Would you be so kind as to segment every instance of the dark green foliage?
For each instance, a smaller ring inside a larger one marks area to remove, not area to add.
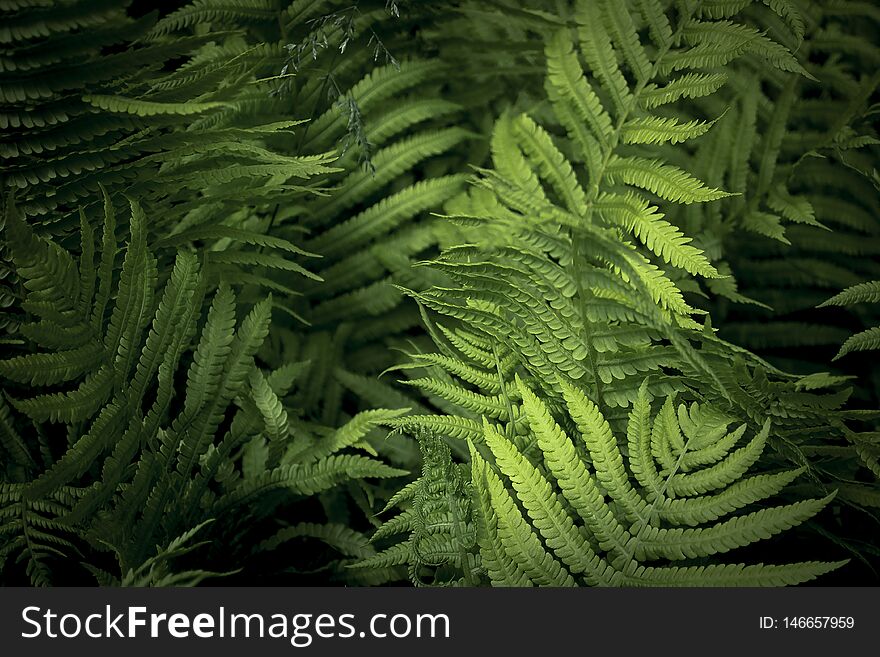
[[[480,560],[475,553],[477,546],[477,530],[472,506],[470,477],[463,465],[453,462],[450,450],[440,437],[427,431],[420,436],[423,459],[421,478],[395,495],[383,511],[387,512],[392,506],[409,505],[402,513],[383,525],[371,538],[374,542],[404,531],[409,534],[406,541],[354,564],[355,568],[371,570],[407,565],[410,578],[415,585],[455,585],[474,586],[480,583]]]
[[[142,16],[124,0],[0,3],[0,110],[3,206],[0,251],[0,378],[0,582],[148,586],[195,585],[218,576],[235,583],[475,585],[782,585],[872,576],[878,558],[878,398],[877,139],[877,11],[860,2],[629,0],[409,2],[318,0],[192,0]]]
[[[711,182],[724,183],[729,190],[743,193],[700,215],[695,210],[684,220],[696,230],[705,225],[718,237],[711,238],[736,278],[712,289],[722,296],[712,309],[722,335],[739,345],[756,350],[782,366],[805,374],[825,370],[842,343],[852,334],[878,324],[876,307],[858,306],[850,313],[814,309],[835,293],[880,276],[878,265],[878,191],[874,171],[877,154],[876,107],[879,78],[875,72],[880,56],[876,37],[880,16],[870,3],[829,2],[803,3],[804,40],[797,48],[797,56],[812,77],[784,78],[767,69],[745,71],[720,107],[730,108],[698,154],[701,161],[713,161]],[[867,382],[856,393],[873,406],[878,404],[876,370],[851,360],[834,362],[835,374],[859,374]],[[757,303],[730,305],[728,301],[738,302],[741,294]],[[783,26],[770,24],[771,33],[783,34]]]
[[[39,437],[66,427],[69,445],[59,453],[57,445],[40,443],[45,452],[38,456],[17,440],[6,464],[13,482],[4,493],[4,530],[12,535],[3,556],[10,558],[20,549],[33,581],[47,583],[45,561],[81,551],[64,536],[75,532],[95,550],[114,550],[121,578],[141,577],[148,566],[150,581],[163,581],[154,573],[155,559],[170,560],[186,535],[207,521],[228,517],[243,521],[255,500],[265,499],[260,512],[270,509],[275,489],[306,498],[348,481],[405,475],[374,458],[342,451],[358,444],[375,423],[395,417],[396,412],[378,410],[361,414],[336,431],[291,439],[291,422],[281,400],[297,382],[295,369],[283,368],[264,374],[253,361],[268,332],[272,313],[271,299],[261,300],[239,320],[235,293],[224,284],[203,304],[207,284],[196,255],[180,251],[162,291],[156,289],[156,260],[146,246],[145,218],[139,206],[132,203],[130,235],[116,279],[115,215],[109,201],[103,229],[103,247],[95,252],[88,223],[82,229],[84,243],[79,261],[51,241],[36,236],[12,207],[7,214],[10,251],[27,295],[22,305],[34,318],[21,326],[21,333],[47,350],[0,360],[3,377],[28,388],[7,388],[8,403],[30,420]],[[35,390],[49,387],[57,391],[34,395]],[[212,531],[224,531],[223,522],[214,522]],[[109,304],[114,280],[118,291]]]

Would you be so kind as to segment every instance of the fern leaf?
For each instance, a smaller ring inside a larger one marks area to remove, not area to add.
[[[606,172],[610,182],[619,181],[645,189],[667,200],[686,204],[712,201],[731,196],[728,193],[709,187],[682,170],[657,160],[650,160],[638,157],[615,157],[609,164]]]
[[[184,116],[196,114],[213,109],[224,107],[226,103],[210,102],[166,103],[140,100],[118,96],[94,95],[84,96],[85,101],[95,107],[113,112],[130,114],[144,117],[158,115],[180,115]]]
[[[269,551],[277,549],[286,543],[298,538],[312,538],[317,539],[348,557],[361,558],[367,558],[374,555],[374,551],[364,535],[344,525],[333,523],[324,524],[308,523],[301,523],[288,527],[282,528],[271,537],[263,541],[256,549],[260,551]]]
[[[149,320],[155,282],[157,277],[156,259],[147,251],[145,218],[138,204],[132,202],[131,231],[131,240],[126,250],[116,303],[112,311],[104,342],[108,353],[114,354],[113,369],[120,382],[128,379],[130,369],[137,355],[136,350],[140,343],[140,337]]]
[[[791,29],[796,39],[800,42],[804,37],[806,28],[804,18],[796,4],[790,0],[762,0],[762,2],[768,6],[786,22]]]
[[[90,342],[76,349],[44,353],[30,354],[0,361],[0,374],[8,379],[36,386],[52,385],[71,380],[92,370],[103,359],[104,351],[103,345],[98,342]]]
[[[880,327],[873,327],[849,337],[841,347],[838,353],[834,358],[834,361],[850,353],[858,351],[875,350],[880,349]]]
[[[564,511],[563,507],[549,482],[521,454],[513,445],[488,424],[484,428],[485,441],[494,454],[498,467],[510,480],[535,527],[541,534],[547,544],[561,561],[569,567],[573,573],[581,573],[590,569],[590,562],[595,559],[584,538]]]
[[[571,586],[575,583],[570,573],[565,570],[554,557],[545,550],[538,537],[527,523],[500,479],[489,467],[472,446],[471,453],[473,466],[478,473],[482,467],[484,475],[484,484],[497,522],[497,533],[507,559],[515,562],[518,568],[539,586]]]
[[[709,491],[727,486],[738,479],[753,465],[760,455],[766,443],[769,433],[770,425],[768,421],[760,432],[746,445],[730,454],[721,461],[710,467],[693,473],[683,473],[672,475],[668,483],[668,491],[670,495],[696,495],[703,494]]]
[[[115,381],[113,369],[109,365],[105,365],[88,375],[76,389],[68,392],[51,393],[23,399],[10,399],[10,403],[18,410],[26,414],[36,421],[42,422],[46,421],[71,423],[86,420],[97,412],[112,393]]]
[[[547,179],[563,200],[570,211],[576,214],[582,214],[586,206],[586,196],[568,162],[555,146],[546,131],[526,115],[522,115],[514,121],[514,130],[527,156],[537,169],[541,177]]]
[[[743,479],[733,484],[717,494],[705,497],[668,499],[657,509],[658,514],[667,522],[678,525],[684,524],[694,526],[713,521],[755,502],[771,497],[803,473],[802,469],[767,475],[757,475]]]
[[[706,133],[714,123],[694,120],[682,123],[673,118],[653,117],[645,117],[627,121],[622,127],[621,134],[624,143],[635,144],[658,144],[669,143],[674,144],[698,137]]]
[[[287,413],[278,397],[270,387],[264,375],[255,367],[251,372],[249,382],[253,400],[257,407],[262,417],[267,439],[269,443],[268,458],[273,465],[278,463],[282,452],[287,443],[290,429]]]
[[[813,561],[782,565],[759,564],[755,565],[733,564],[662,568],[642,568],[637,570],[630,582],[634,585],[712,587],[770,587],[795,585],[810,581],[845,565],[846,561],[832,562],[817,562]]]
[[[603,144],[612,131],[611,120],[594,91],[585,77],[573,48],[570,37],[566,31],[560,31],[547,45],[548,68],[548,79],[560,96],[568,101],[574,109],[577,118],[589,125],[591,133]]]
[[[331,456],[311,464],[282,466],[268,472],[254,480],[242,483],[230,493],[217,501],[219,511],[242,503],[269,490],[284,489],[303,495],[309,496],[330,488],[350,479],[399,477],[408,473],[403,470],[393,468],[379,461],[366,457],[345,454]]]
[[[357,414],[348,422],[325,439],[321,440],[303,452],[296,453],[296,462],[306,463],[324,458],[359,442],[374,428],[382,424],[390,424],[396,419],[408,412],[408,408],[391,410],[379,408],[361,412]]]
[[[581,48],[587,62],[594,73],[601,81],[603,86],[611,95],[616,112],[619,116],[624,114],[629,103],[630,93],[628,85],[618,66],[616,55],[607,33],[602,29],[603,25],[599,7],[589,1],[581,0],[576,4],[575,17],[577,21]]]
[[[142,396],[169,352],[179,354],[183,347],[176,344],[180,339],[178,331],[187,334],[191,322],[184,320],[194,309],[200,307],[200,297],[196,291],[200,281],[198,263],[194,255],[179,253],[155,315],[138,362],[131,386],[132,393],[137,399]]]
[[[517,561],[507,554],[498,531],[498,521],[487,485],[487,463],[474,455],[472,446],[472,478],[474,487],[475,505],[482,522],[478,523],[478,539],[482,563],[486,569],[493,586],[506,587],[522,587],[535,585]]]
[[[672,28],[666,15],[662,3],[658,0],[638,0],[637,4],[642,15],[649,28],[651,36],[655,43],[661,46],[666,46],[671,43],[673,36]]]
[[[876,303],[880,302],[880,281],[870,281],[852,286],[825,301],[816,307],[837,306],[846,306],[861,303]]]
[[[690,245],[691,239],[686,237],[674,226],[663,220],[663,215],[657,209],[633,194],[621,195],[604,193],[597,200],[595,206],[598,212],[609,222],[621,225],[630,231],[652,251],[666,261],[691,273],[711,278],[719,276],[718,272],[709,262],[701,250]]]
[[[653,84],[646,86],[639,97],[640,104],[646,109],[651,109],[672,103],[682,98],[700,98],[713,94],[727,82],[727,75],[722,72],[712,73],[705,73],[689,72],[670,80],[665,86],[659,87]]]
[[[672,559],[685,559],[705,556],[731,550],[771,536],[797,525],[816,514],[830,502],[834,494],[823,499],[802,501],[789,505],[756,511],[707,528],[699,529],[664,529],[650,528],[642,531],[634,539],[634,554],[637,559],[664,557]]]

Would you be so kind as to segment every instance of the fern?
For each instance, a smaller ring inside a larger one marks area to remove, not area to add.
[[[699,123],[669,122],[639,114],[640,98],[655,76],[678,77],[680,70],[728,63],[733,56],[755,52],[787,72],[806,73],[791,58],[765,43],[729,51],[718,61],[712,48],[751,31],[732,22],[679,13],[677,27],[655,26],[663,41],[651,60],[620,9],[579,2],[576,17],[584,60],[595,81],[590,82],[566,31],[557,33],[549,42],[547,90],[557,123],[568,135],[562,140],[527,116],[501,116],[492,135],[494,170],[481,170],[474,192],[447,205],[450,219],[482,228],[476,245],[453,248],[427,265],[449,277],[454,284],[410,294],[421,304],[453,319],[476,336],[452,349],[434,336],[444,355],[430,359],[439,376],[412,380],[449,416],[417,415],[394,421],[396,427],[470,442],[475,487],[482,489],[474,506],[483,510],[480,549],[491,573],[507,583],[572,584],[584,572],[588,584],[634,583],[640,560],[696,558],[747,544],[761,535],[794,526],[830,501],[825,483],[815,488],[823,502],[794,502],[778,512],[751,511],[711,530],[705,549],[662,545],[642,552],[637,541],[616,567],[562,518],[564,506],[552,481],[542,480],[538,459],[548,448],[523,437],[522,387],[510,390],[509,369],[496,384],[490,383],[488,345],[514,355],[513,361],[542,391],[536,400],[560,400],[567,390],[584,389],[599,416],[622,429],[622,408],[645,403],[645,375],[653,373],[651,395],[692,394],[756,427],[771,419],[757,438],[718,467],[690,477],[694,487],[677,491],[671,474],[685,444],[676,426],[664,439],[663,423],[672,427],[673,406],[669,406],[646,455],[667,469],[636,460],[630,470],[644,492],[628,500],[635,510],[667,495],[702,495],[736,482],[771,443],[777,456],[761,456],[764,467],[807,466],[815,422],[831,430],[834,443],[848,442],[870,468],[871,459],[837,413],[848,392],[824,395],[799,389],[797,380],[715,336],[711,326],[694,321],[703,312],[688,304],[685,294],[697,288],[687,274],[710,280],[721,276],[706,255],[660,214],[659,207],[709,203],[727,198],[727,193],[707,185],[654,154],[676,155],[667,145],[650,152],[629,150],[629,145],[670,143],[692,131],[694,137],[707,132]],[[738,574],[744,583],[758,583],[762,569],[725,566],[715,570],[677,570],[659,575],[655,583],[692,582],[718,572],[720,585]],[[831,567],[814,563],[766,571],[768,584],[795,583]],[[477,460],[485,442],[530,515],[527,520],[492,467]],[[714,92],[718,86],[689,79],[675,83],[695,97]],[[672,541],[700,533],[659,528],[643,531]],[[713,447],[712,463],[725,455],[738,438]],[[406,558],[406,549],[393,547],[397,564]],[[492,398],[472,391],[471,386],[494,390]],[[720,498],[730,500],[741,493],[735,488]],[[544,402],[547,413],[561,402]],[[479,431],[480,418],[493,424]],[[761,501],[743,498],[742,507]],[[599,457],[588,450],[593,466]],[[573,163],[564,153],[577,153]]]
[[[476,540],[476,525],[471,504],[470,483],[460,465],[453,462],[449,448],[438,437],[425,433],[420,442],[424,457],[421,477],[412,489],[390,501],[388,507],[406,502],[412,506],[395,518],[387,522],[373,536],[373,542],[400,532],[409,532],[404,551],[399,544],[355,563],[354,567],[366,569],[403,565],[408,565],[410,579],[416,584],[474,586],[479,580],[479,557],[475,554]]]
[[[857,303],[872,302],[880,302],[880,281],[871,281],[850,287],[819,305],[819,307],[828,306],[846,306]],[[873,327],[847,338],[836,355],[835,360],[851,352],[869,350],[877,350],[880,346],[880,327]]]
[[[802,20],[788,27],[804,36],[796,54],[806,69],[821,83],[802,78],[786,80],[766,69],[758,72],[744,71],[731,88],[727,105],[731,108],[719,122],[717,136],[696,152],[700,162],[712,163],[713,181],[745,196],[724,201],[721,212],[687,211],[687,226],[711,226],[706,235],[727,235],[717,246],[729,262],[734,279],[709,285],[712,294],[726,297],[715,304],[714,313],[724,337],[773,359],[774,364],[806,373],[826,368],[835,347],[854,332],[877,324],[872,307],[861,307],[851,316],[811,310],[832,294],[876,277],[876,191],[870,181],[871,160],[876,157],[876,135],[869,116],[876,80],[860,76],[859,70],[876,49],[867,35],[877,19],[865,6],[857,4],[842,10],[840,3],[822,2],[805,7]],[[872,376],[852,360],[835,362],[839,373]],[[753,13],[779,34],[787,30],[764,11]],[[876,400],[876,389],[861,388],[858,394],[868,400]],[[842,34],[853,47],[837,51]],[[770,239],[755,239],[739,227]]]
[[[113,548],[120,563],[119,582],[164,585],[197,582],[209,573],[170,572],[166,566],[188,534],[235,505],[276,488],[307,496],[353,478],[398,476],[404,473],[369,457],[336,454],[359,441],[375,419],[366,415],[328,439],[305,449],[291,439],[292,429],[280,397],[278,377],[267,377],[254,367],[254,356],[267,334],[271,313],[271,300],[260,301],[240,323],[236,321],[235,294],[222,284],[213,299],[187,371],[185,392],[179,403],[174,400],[176,372],[187,355],[200,315],[207,281],[194,255],[181,251],[160,295],[153,294],[157,279],[155,260],[147,247],[145,217],[137,204],[132,203],[130,235],[118,279],[114,278],[115,214],[108,200],[104,226],[104,247],[99,253],[90,242],[93,232],[83,223],[83,253],[78,261],[54,242],[36,236],[13,210],[7,217],[13,261],[28,293],[23,304],[34,316],[20,331],[48,349],[3,360],[2,375],[34,391],[66,383],[74,389],[26,397],[9,389],[11,406],[28,416],[36,430],[46,421],[67,423],[72,440],[42,473],[35,472],[26,484],[9,485],[6,532],[13,532],[4,556],[21,550],[32,582],[49,584],[49,569],[42,563],[79,548],[66,535],[85,536],[92,549]],[[252,456],[239,462],[235,449],[258,441],[267,443],[267,451],[257,469]],[[26,439],[15,436],[8,444],[29,473],[33,458]],[[229,431],[217,441],[219,426],[232,413]],[[54,327],[51,340],[41,340],[49,325]],[[112,280],[118,281],[115,300],[110,298]],[[165,552],[151,553],[156,545],[170,545]],[[101,473],[94,483],[88,481],[87,472]],[[246,476],[228,478],[241,466]],[[218,476],[224,483],[220,493],[214,491]],[[232,403],[242,395],[238,410]]]
[[[650,397],[644,384],[629,414],[626,460],[609,424],[580,389],[567,384],[562,387],[567,414],[580,437],[573,440],[555,420],[546,403],[518,381],[529,432],[527,444],[538,445],[539,457],[530,458],[493,424],[485,423],[482,437],[495,466],[471,443],[474,509],[479,527],[479,553],[486,578],[495,586],[562,585],[586,584],[608,586],[745,586],[794,584],[809,580],[843,564],[815,562],[778,565],[719,563],[716,556],[798,525],[823,508],[831,498],[806,500],[739,514],[744,508],[773,496],[804,471],[793,470],[744,476],[760,457],[766,443],[768,424],[743,446],[733,449],[742,439],[746,426],[727,434],[730,418],[702,404],[676,406],[669,396],[652,420]],[[414,509],[385,524],[377,536],[409,530],[405,556],[396,547],[360,563],[364,567],[409,559],[411,569],[422,563],[418,543],[425,527],[450,525],[443,515],[450,504],[464,505],[470,497],[460,490],[442,507],[419,505],[419,497],[438,487],[428,470],[419,481]],[[447,557],[457,550],[468,557],[445,561],[466,575],[475,559],[473,542],[458,534],[456,542],[439,553]],[[449,452],[435,447],[425,458],[448,460]]]
[[[184,0],[159,17],[123,2],[11,2],[0,7],[0,153],[4,158],[0,252],[0,488],[0,579],[10,584],[194,585],[221,574],[233,583],[480,585],[794,584],[854,559],[829,582],[861,577],[877,556],[865,538],[877,516],[877,441],[876,294],[876,49],[871,37],[878,15],[867,3],[749,0],[394,3],[380,0]],[[776,557],[797,540],[798,557]]]

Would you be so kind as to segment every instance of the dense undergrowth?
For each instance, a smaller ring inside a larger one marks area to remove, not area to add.
[[[69,585],[316,584],[707,586],[876,583],[880,556],[880,367],[880,179],[876,170],[880,9],[868,2],[824,0],[636,0],[476,1],[194,0],[158,10],[122,0],[0,0],[0,125],[3,131],[0,378],[0,564],[3,584]]]

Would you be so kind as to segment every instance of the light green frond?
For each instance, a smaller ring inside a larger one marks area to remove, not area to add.
[[[517,560],[507,554],[498,529],[499,525],[488,486],[488,464],[478,455],[471,442],[472,474],[476,509],[480,520],[478,524],[478,540],[482,562],[493,586],[504,587],[519,587],[534,586],[533,581]]]
[[[638,7],[643,18],[649,28],[651,36],[654,42],[661,46],[667,46],[671,41],[673,37],[673,33],[672,28],[666,15],[664,7],[660,0],[637,0]]]
[[[632,232],[649,249],[672,265],[682,268],[693,274],[711,278],[719,275],[701,250],[690,245],[691,239],[683,235],[678,228],[664,220],[657,207],[631,193],[624,195],[604,193],[596,200],[595,208],[610,223],[621,225],[628,231]]]
[[[642,531],[633,540],[634,555],[638,559],[665,557],[673,560],[695,558],[725,552],[772,536],[799,524],[815,515],[833,499],[833,494],[823,499],[802,501],[789,505],[760,510],[706,528],[696,529],[658,529],[652,527]]]
[[[515,137],[514,130],[514,119],[507,114],[503,114],[495,123],[492,134],[491,147],[493,155],[493,161],[498,161],[498,172],[538,200],[546,200],[546,195],[535,172],[529,164]]]
[[[488,396],[473,392],[457,385],[436,379],[428,378],[421,378],[403,382],[408,385],[415,386],[421,389],[449,400],[453,403],[465,408],[478,415],[486,415],[493,418],[502,418],[507,414],[501,395]]]
[[[692,473],[681,473],[672,475],[668,483],[668,492],[670,496],[691,495],[698,495],[727,486],[742,477],[745,472],[757,461],[763,450],[769,435],[770,426],[769,419],[762,429],[748,444],[737,450],[728,454],[725,458],[712,466]]]
[[[573,109],[575,118],[587,124],[594,139],[603,144],[612,131],[611,120],[590,84],[586,79],[573,47],[569,34],[565,31],[559,31],[547,47],[548,67],[548,80],[561,98],[566,100]]]
[[[768,498],[778,493],[801,474],[804,470],[793,470],[775,474],[757,475],[743,479],[731,485],[718,494],[695,498],[666,499],[662,505],[657,508],[657,512],[662,519],[671,524],[696,526],[707,522],[711,522],[760,500]]]
[[[413,433],[420,431],[424,431],[447,437],[464,441],[469,440],[476,443],[481,443],[483,436],[482,425],[474,419],[448,415],[410,415],[389,422],[388,424],[394,428],[403,431]]]
[[[624,143],[635,144],[658,144],[669,143],[674,144],[698,137],[706,133],[715,122],[709,122],[694,120],[682,123],[675,119],[650,116],[629,120],[622,127],[621,133]]]
[[[617,58],[609,36],[604,30],[600,7],[594,3],[583,0],[576,2],[576,17],[581,49],[590,68],[611,96],[617,117],[623,115],[630,99],[629,85],[618,67]]]
[[[639,101],[645,109],[651,109],[675,102],[682,98],[699,98],[713,94],[727,82],[727,77],[723,72],[713,73],[706,73],[688,72],[672,79],[663,86],[649,85],[643,90],[639,97]]]
[[[618,181],[647,190],[667,200],[679,203],[709,202],[730,196],[730,194],[707,186],[683,170],[658,160],[651,160],[639,157],[615,157],[608,165],[607,174],[610,181]]]
[[[586,196],[568,162],[555,146],[546,131],[525,114],[514,119],[514,131],[529,160],[537,170],[541,178],[549,181],[555,191],[564,201],[569,210],[577,215],[583,213],[586,206]]]
[[[531,465],[513,445],[488,424],[484,428],[484,439],[495,457],[496,463],[501,471],[511,482],[533,525],[541,534],[547,545],[564,564],[570,568],[573,573],[581,573],[590,570],[590,564],[595,558],[587,543],[566,513],[551,485],[535,467]]]
[[[471,450],[474,471],[479,472],[482,468],[484,475],[484,483],[497,524],[497,534],[506,559],[512,560],[534,583],[540,586],[571,586],[575,584],[571,575],[551,554],[546,551],[537,535],[528,524],[501,480],[476,451]]]
[[[545,462],[559,485],[562,493],[596,538],[601,548],[610,553],[612,560],[622,556],[627,533],[605,502],[605,496],[579,457],[573,444],[552,418],[540,399],[523,386],[522,391],[531,429],[537,437]],[[643,502],[628,484],[621,459],[607,426],[595,426],[597,415],[586,398],[579,390],[563,382],[562,386],[568,407],[590,452],[597,479],[603,488],[619,499],[628,516],[638,517]],[[583,549],[590,558],[593,568],[590,574],[598,583],[603,583],[604,574],[601,568],[594,568],[597,558],[586,544]]]

